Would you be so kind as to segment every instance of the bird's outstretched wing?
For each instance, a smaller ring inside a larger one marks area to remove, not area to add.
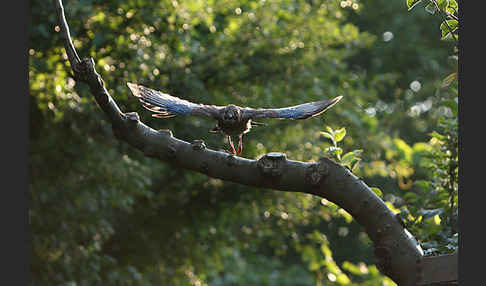
[[[338,102],[343,96],[339,96],[329,100],[323,100],[314,102],[310,102],[294,106],[287,107],[283,108],[271,109],[263,109],[243,108],[243,117],[247,119],[250,118],[269,118],[292,119],[304,119],[318,115],[322,113]]]
[[[179,115],[195,115],[212,117],[218,119],[220,115],[219,111],[224,107],[211,105],[197,104],[149,88],[132,83],[127,83],[133,95],[138,98],[145,108],[153,112],[153,117],[167,118]]]

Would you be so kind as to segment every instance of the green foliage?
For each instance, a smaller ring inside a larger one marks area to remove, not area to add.
[[[458,227],[457,213],[458,201],[458,173],[459,169],[458,158],[458,119],[457,114],[458,104],[457,81],[457,70],[444,78],[437,92],[440,96],[439,106],[444,112],[437,122],[437,129],[429,133],[431,149],[427,153],[425,164],[431,175],[430,180],[417,180],[414,185],[416,192],[420,194],[421,201],[414,193],[408,194],[405,198],[409,205],[410,214],[408,218],[409,227],[423,242],[426,254],[449,253],[457,249]],[[456,17],[458,5],[455,0],[430,1],[429,5],[433,5],[448,17],[440,24],[441,39],[456,38],[457,28],[459,24]],[[456,61],[458,57],[452,56],[452,60]]]
[[[346,130],[344,127],[337,130],[333,130],[330,126],[326,126],[327,131],[322,131],[321,134],[325,137],[331,140],[334,145],[324,150],[332,156],[336,158],[336,160],[345,166],[352,170],[356,167],[361,159],[359,156],[363,150],[356,150],[348,152],[341,157],[342,152],[343,152],[342,148],[338,147],[338,142],[342,141],[346,135]]]
[[[414,8],[415,5],[419,4],[422,0],[407,0],[406,3],[409,11]]]
[[[125,82],[137,82],[195,102],[263,107],[280,107],[341,95],[343,100],[323,115],[301,121],[268,120],[265,127],[254,128],[245,138],[245,157],[255,158],[272,151],[285,152],[290,159],[312,161],[328,153],[363,179],[395,210],[407,214],[413,235],[439,251],[457,244],[457,237],[443,227],[453,222],[457,204],[457,184],[450,184],[449,165],[454,160],[452,138],[457,138],[457,123],[449,120],[457,117],[457,83],[446,60],[451,43],[439,40],[436,20],[425,12],[407,13],[400,1],[347,2],[286,0],[276,1],[183,1],[110,0],[106,1],[69,1],[64,4],[75,45],[81,57],[93,57],[108,90],[124,112],[137,111],[145,123],[154,128],[170,128],[182,140],[204,139],[209,148],[220,149],[226,144],[223,138],[207,133],[215,122],[202,118],[153,119],[130,94]],[[29,157],[29,222],[31,234],[31,285],[325,285],[333,282],[340,285],[393,285],[392,281],[380,274],[373,264],[370,240],[349,213],[327,200],[302,194],[282,193],[241,186],[185,171],[149,158],[116,139],[109,124],[85,86],[76,84],[65,56],[53,8],[40,1],[32,1],[30,9],[29,54]],[[450,0],[444,11],[458,10],[456,1]],[[323,131],[322,126],[333,124],[344,127]],[[384,31],[399,35],[385,41]],[[414,80],[420,81],[420,90],[410,88]]]
[[[446,16],[441,23],[440,28],[442,36],[441,39],[444,40],[449,40],[453,38],[457,41],[458,25],[458,20],[457,16],[458,6],[456,0],[429,0],[427,6],[426,4],[425,9],[429,14],[434,14],[438,11]],[[415,1],[407,0],[407,4],[409,12],[416,5],[421,2],[421,0]]]

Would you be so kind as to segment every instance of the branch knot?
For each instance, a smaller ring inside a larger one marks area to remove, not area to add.
[[[322,158],[318,162],[313,164],[307,168],[306,173],[306,181],[311,185],[315,187],[321,184],[327,176],[329,172],[329,168],[327,164],[326,164]]]
[[[282,153],[280,153],[273,152],[265,155],[258,160],[257,165],[260,170],[264,175],[272,177],[277,177],[281,176],[283,172],[283,168],[286,162],[286,154]]]
[[[192,148],[192,149],[197,151],[206,149],[206,146],[204,141],[202,140],[193,140],[191,144]]]

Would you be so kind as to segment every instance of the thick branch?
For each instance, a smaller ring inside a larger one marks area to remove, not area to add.
[[[154,130],[140,121],[137,113],[122,113],[106,89],[101,78],[95,69],[93,59],[79,60],[72,42],[64,15],[61,0],[55,0],[60,24],[66,41],[65,45],[67,53],[77,80],[88,84],[98,104],[111,121],[115,136],[142,151],[145,155],[159,159],[182,168],[202,173],[212,177],[245,185],[283,191],[309,193],[325,198],[337,204],[348,212],[363,226],[374,244],[378,267],[385,274],[401,285],[415,285],[418,280],[416,270],[422,258],[422,252],[417,242],[394,214],[374,192],[361,180],[344,167],[328,159],[323,158],[317,162],[304,162],[289,160],[282,153],[270,153],[257,160],[251,160],[208,149],[200,139],[189,143],[173,137],[170,130]]]

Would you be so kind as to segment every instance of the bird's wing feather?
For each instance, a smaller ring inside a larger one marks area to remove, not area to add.
[[[156,117],[166,118],[178,115],[195,115],[212,117],[218,120],[219,116],[219,110],[224,107],[219,106],[199,104],[196,104],[180,98],[176,97],[139,85],[132,83],[127,83],[133,95],[138,98],[145,108],[153,112],[153,116]]]
[[[338,102],[343,96],[339,96],[329,100],[323,100],[314,102],[310,102],[294,106],[287,107],[283,108],[271,109],[263,109],[243,108],[243,117],[248,119],[249,118],[269,118],[292,119],[304,119],[318,115],[322,113]]]

